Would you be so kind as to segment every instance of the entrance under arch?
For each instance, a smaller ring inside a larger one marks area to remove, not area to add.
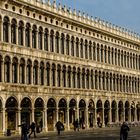
[[[103,114],[102,101],[100,100],[98,100],[97,103],[96,107],[97,105],[97,124],[100,128],[101,126],[103,122],[102,123],[103,118]]]
[[[107,126],[109,122],[109,119],[112,119],[110,118],[109,117],[110,105],[109,101],[107,101],[109,100],[105,101],[104,106],[104,118],[105,126]]]
[[[31,120],[31,102],[29,98],[25,97],[21,102],[21,122],[27,122],[25,123],[30,124]]]
[[[116,122],[116,118],[117,114],[116,113],[117,109],[117,105],[116,101],[113,101],[111,106],[112,110],[112,122],[115,123]]]
[[[17,115],[18,105],[17,100],[13,97],[11,97],[7,99],[6,104],[6,121],[7,129],[14,130],[18,129],[17,128],[17,124],[18,126],[17,121],[18,123],[17,119],[17,117],[16,113]]]
[[[129,119],[129,110],[130,112],[129,106],[129,102],[127,100],[125,103],[125,121],[128,121]]]
[[[124,115],[123,102],[121,101],[119,101],[118,108],[119,121],[119,122],[124,121],[124,117],[123,119]]]
[[[47,121],[48,131],[53,131],[54,129],[54,128],[56,121],[56,103],[54,99],[52,98],[51,97],[48,101],[47,106]]]

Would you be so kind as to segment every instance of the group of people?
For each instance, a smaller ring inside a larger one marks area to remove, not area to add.
[[[32,134],[34,134],[34,138],[36,138],[36,133],[38,128],[35,123],[36,122],[32,122],[28,127],[28,124],[24,122],[25,123],[23,123],[20,125],[18,126],[21,127],[21,140],[28,140],[28,138],[30,138]],[[42,119],[41,118],[40,125],[40,131],[42,131],[42,127],[43,127],[42,123]]]
[[[82,117],[79,121],[78,119],[74,120],[73,124],[74,130],[75,132],[77,130],[78,132],[80,128],[85,129],[85,125],[83,120]]]

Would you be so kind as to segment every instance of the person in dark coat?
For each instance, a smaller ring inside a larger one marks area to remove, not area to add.
[[[74,129],[74,131],[78,130],[79,132],[79,122],[77,118],[73,123]]]
[[[27,136],[29,131],[28,128],[28,127],[26,123],[22,123],[22,124],[17,126],[21,127],[21,140],[28,140],[28,136]]]
[[[31,131],[29,135],[29,139],[32,134],[33,132],[34,134],[34,139],[36,137],[36,133],[35,130],[36,126],[34,122],[32,122],[30,126]]]
[[[122,127],[121,125],[120,136],[120,140],[127,140],[128,136],[128,132],[130,129],[126,122],[123,122]]]
[[[60,135],[60,131],[63,131],[64,130],[64,126],[62,122],[58,121],[55,126],[57,130],[58,134],[59,135]]]

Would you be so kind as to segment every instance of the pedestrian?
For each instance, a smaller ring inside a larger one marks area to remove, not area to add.
[[[34,138],[36,138],[36,131],[35,133],[36,128],[35,130],[36,126],[34,122],[32,122],[30,126],[31,132],[30,131],[29,137],[29,139],[32,134],[33,132],[34,134]]]
[[[20,125],[17,126],[21,127],[21,140],[28,140],[28,136],[27,136],[29,132],[29,130],[27,124],[25,122]]]
[[[79,122],[77,118],[73,123],[74,129],[74,131],[78,130],[79,132]]]
[[[64,126],[62,122],[58,121],[55,126],[57,130],[58,135],[60,135],[60,132],[63,131],[64,131]]]
[[[122,127],[121,125],[120,136],[120,140],[127,140],[128,136],[128,132],[130,129],[126,122],[123,122]]]

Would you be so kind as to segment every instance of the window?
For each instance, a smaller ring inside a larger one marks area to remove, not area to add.
[[[67,34],[66,41],[66,54],[69,55],[69,36]]]
[[[79,40],[80,39],[76,38],[76,56],[79,57]]]
[[[45,29],[44,40],[44,50],[48,51],[48,29]]]
[[[72,37],[71,40],[71,56],[74,56],[74,37]]]
[[[23,45],[23,28],[24,26],[22,21],[19,22],[18,33],[18,43],[19,45]]]
[[[39,29],[38,36],[38,49],[42,50],[42,34],[43,30],[41,26]]]
[[[6,56],[4,64],[4,70],[5,82],[10,82],[10,58],[7,56]]]
[[[59,34],[60,33],[56,32],[55,42],[56,48],[56,53],[59,53]]]
[[[53,43],[54,39],[54,32],[55,31],[51,30],[50,35],[50,51],[53,52],[54,52],[54,41]]]
[[[17,58],[15,58],[13,59],[12,68],[12,81],[13,83],[17,83],[17,74],[18,66],[17,68],[18,63]]]
[[[61,54],[64,54],[64,34],[61,34]]]
[[[3,38],[4,42],[8,42],[9,40],[9,21],[8,17],[4,17],[3,28]]]
[[[35,25],[33,26],[32,35],[32,48],[36,48],[36,33],[37,29]]]
[[[15,19],[13,19],[11,25],[11,43],[16,44],[16,25],[17,27],[16,23],[17,24]]]
[[[25,43],[26,47],[30,47],[30,24],[28,23],[26,24],[25,35]]]

